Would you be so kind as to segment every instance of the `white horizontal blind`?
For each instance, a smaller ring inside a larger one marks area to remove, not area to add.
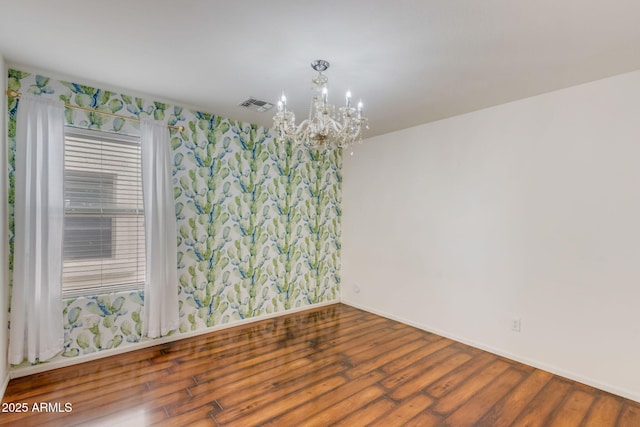
[[[65,138],[65,166],[64,189],[65,216],[64,243],[63,296],[92,295],[143,288],[145,271],[144,222],[141,171],[141,152],[139,139],[96,131],[81,131],[67,127]]]

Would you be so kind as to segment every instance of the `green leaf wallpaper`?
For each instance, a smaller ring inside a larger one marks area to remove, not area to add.
[[[173,179],[178,237],[178,280],[176,291],[179,295],[180,327],[174,334],[203,330],[228,323],[338,299],[340,282],[341,216],[341,175],[342,153],[338,150],[320,153],[276,140],[269,129],[183,108],[16,70],[9,70],[8,88],[60,100],[68,104],[135,117],[147,117],[185,127],[183,131],[170,130],[174,155]],[[65,349],[59,357],[73,357],[141,342],[144,296],[142,291],[66,299],[64,303]],[[64,117],[68,126],[133,135],[140,134],[137,122],[67,107]],[[19,101],[9,98],[9,154],[10,266],[13,258],[13,188],[15,136],[15,118]]]

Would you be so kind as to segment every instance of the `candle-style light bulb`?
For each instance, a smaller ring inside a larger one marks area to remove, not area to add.
[[[362,118],[363,104],[361,100],[358,103],[357,107],[358,119]]]
[[[325,87],[323,87],[322,91],[322,95],[323,103],[326,104],[327,104],[328,100],[328,89]]]
[[[282,112],[283,110],[283,105],[282,101],[278,101],[277,104],[278,112]]]
[[[346,93],[346,107],[349,108],[350,108],[351,104],[351,98],[352,96],[350,91],[349,89]]]
[[[283,110],[285,113],[287,109],[287,105],[286,101],[287,101],[286,97],[283,92],[279,105],[281,102]]]

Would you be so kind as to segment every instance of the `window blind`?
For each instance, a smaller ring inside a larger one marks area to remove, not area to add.
[[[65,155],[64,204],[65,208],[64,241],[63,296],[94,295],[143,288],[145,271],[144,222],[141,171],[141,154],[139,138],[129,137],[95,131],[84,131],[67,127],[65,137]]]

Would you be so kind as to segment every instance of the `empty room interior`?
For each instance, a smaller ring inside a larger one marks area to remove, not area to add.
[[[16,1],[0,0],[0,75],[3,115],[0,124],[1,233],[0,316],[0,425],[423,426],[640,426],[640,16],[637,0],[535,1],[269,1]]]

